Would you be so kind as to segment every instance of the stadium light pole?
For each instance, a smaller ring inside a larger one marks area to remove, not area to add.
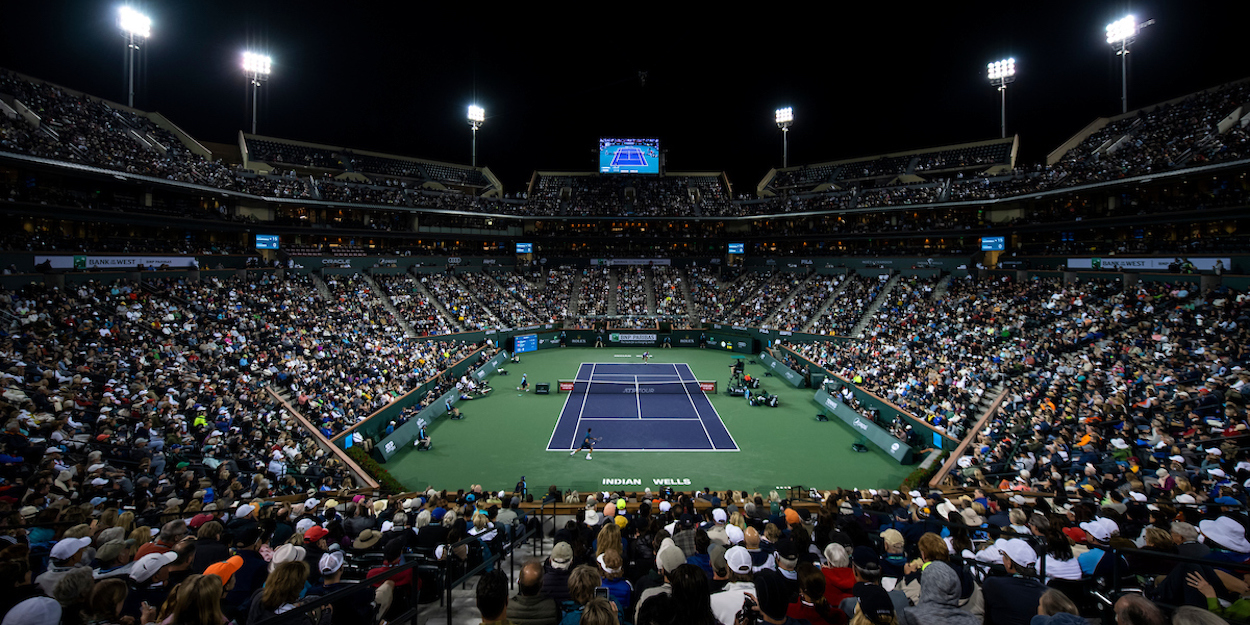
[[[775,110],[775,121],[777,125],[783,132],[783,168],[788,167],[788,131],[794,120],[793,110],[791,106]]]
[[[128,104],[132,109],[134,105],[135,83],[134,77],[135,69],[135,57],[139,49],[139,41],[147,39],[151,34],[151,19],[147,16],[138,12],[130,6],[121,6],[119,10],[119,26],[122,30],[127,42],[128,92]]]
[[[257,53],[247,51],[243,52],[242,67],[248,76],[252,86],[252,134],[256,135],[257,131],[258,92],[262,82],[267,80],[271,72],[272,62],[271,57]]]
[[[476,133],[484,123],[485,115],[484,108],[474,104],[468,106],[467,117],[468,121],[472,129],[472,166],[476,167],[477,152],[476,147]]]
[[[1122,58],[1122,113],[1127,113],[1128,109],[1127,100],[1127,59],[1129,52],[1129,45],[1134,42],[1139,31],[1140,27],[1133,15],[1128,15],[1111,23],[1106,26],[1106,42],[1115,48],[1119,48],[1116,53]]]
[[[1007,85],[1014,82],[1016,70],[1014,58],[1009,58],[1004,60],[988,63],[987,68],[988,77],[992,85],[997,86],[1001,96],[1001,136],[1005,139],[1007,135],[1006,112],[1006,99]]]

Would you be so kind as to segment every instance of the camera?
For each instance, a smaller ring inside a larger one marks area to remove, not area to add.
[[[756,602],[749,596],[744,596],[742,609],[736,614],[735,621],[735,625],[756,625],[757,621]]]

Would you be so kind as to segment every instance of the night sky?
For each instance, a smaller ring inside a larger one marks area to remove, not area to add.
[[[239,67],[241,51],[248,47],[271,53],[275,71],[261,93],[260,134],[468,164],[471,132],[464,115],[474,100],[487,109],[487,123],[479,133],[479,164],[490,166],[511,193],[522,189],[534,170],[594,170],[598,136],[659,136],[671,171],[727,171],[737,193],[750,192],[770,167],[781,165],[782,137],[772,120],[775,108],[792,104],[797,118],[790,134],[791,165],[999,137],[999,95],[985,77],[985,63],[1013,56],[1020,74],[1008,93],[1008,131],[1021,134],[1023,163],[1035,162],[1098,116],[1120,113],[1120,65],[1104,36],[1104,25],[1128,12],[1157,22],[1142,32],[1130,56],[1130,109],[1250,75],[1245,45],[1250,3],[1167,0],[1128,2],[931,3],[915,9],[906,3],[722,4],[697,12],[649,3],[580,3],[571,8],[525,2],[517,11],[492,4],[405,3],[421,9],[398,10],[388,2],[146,1],[133,4],[154,19],[153,36],[144,49],[135,106],[161,112],[200,140],[232,143],[250,124],[246,81]],[[125,103],[124,42],[116,23],[117,2],[7,2],[0,25],[0,66]]]

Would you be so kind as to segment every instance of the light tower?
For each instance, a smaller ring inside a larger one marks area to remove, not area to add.
[[[786,107],[775,110],[775,121],[777,125],[783,132],[783,168],[788,167],[788,131],[794,120],[794,116],[792,107]]]
[[[151,36],[151,19],[128,6],[121,6],[119,10],[119,25],[127,42],[127,54],[126,59],[128,71],[128,105],[133,108],[134,104],[135,82],[134,78],[135,66],[135,57],[139,49],[140,42]]]
[[[247,74],[252,86],[252,134],[256,135],[257,131],[258,92],[262,82],[266,81],[271,73],[272,61],[271,57],[257,53],[245,51],[242,58],[242,67]]]
[[[1127,113],[1128,109],[1127,100],[1127,59],[1129,52],[1129,45],[1134,42],[1141,27],[1150,23],[1139,25],[1134,15],[1128,15],[1111,23],[1106,26],[1106,41],[1116,50],[1116,54],[1120,56],[1122,61],[1122,113]]]
[[[484,123],[485,116],[485,112],[483,108],[474,104],[468,106],[467,117],[468,121],[472,129],[472,166],[476,168],[476,159],[477,155],[476,144],[476,133]]]
[[[1006,115],[1006,99],[1007,85],[1015,81],[1015,58],[1009,58],[1004,60],[988,63],[987,72],[991,85],[996,86],[1001,94],[1001,131],[1003,139],[1007,136]]]

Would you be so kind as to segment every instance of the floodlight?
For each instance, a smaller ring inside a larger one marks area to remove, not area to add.
[[[1011,58],[987,64],[988,78],[992,81],[998,81],[1015,75],[1016,71],[1014,58]]]
[[[258,102],[259,88],[263,82],[267,80],[272,68],[272,60],[270,56],[245,50],[242,54],[242,68],[248,75],[252,88],[252,134],[257,134],[258,116]]]
[[[1128,15],[1111,23],[1106,26],[1106,40],[1108,44],[1119,44],[1130,40],[1135,37],[1138,31],[1138,25],[1134,15]]]
[[[152,21],[149,17],[140,13],[131,7],[123,6],[119,8],[119,26],[123,32],[127,42],[126,55],[126,62],[128,78],[128,105],[134,107],[134,88],[135,80],[134,75],[135,57],[140,48],[138,40],[150,37]]]
[[[775,118],[778,125],[786,124],[787,125],[792,124],[794,119],[793,111],[792,107],[784,107],[786,108],[777,109],[775,113]]]
[[[122,30],[127,33],[138,37],[147,38],[151,36],[151,30],[152,20],[147,16],[140,13],[131,7],[127,6],[123,6],[119,8],[119,25]]]
[[[1134,43],[1141,29],[1153,24],[1155,20],[1148,20],[1140,24],[1133,15],[1128,15],[1111,23],[1106,26],[1106,42],[1116,50],[1116,54],[1121,57],[1122,107],[1122,112],[1126,113],[1128,109],[1127,100],[1127,60],[1129,53],[1129,46]]]
[[[476,147],[476,134],[480,127],[484,124],[485,116],[484,108],[475,104],[470,104],[467,113],[467,118],[472,129],[472,166],[476,167],[477,152]]]
[[[1014,58],[1009,58],[987,64],[987,75],[992,85],[997,86],[1001,96],[1001,125],[1002,137],[1006,138],[1006,95],[1007,85],[1014,82],[1016,71]]]
[[[783,168],[788,167],[788,129],[793,124],[794,116],[792,107],[786,107],[775,110],[775,121],[777,125],[783,132]]]
[[[257,53],[244,51],[242,61],[242,66],[244,70],[255,77],[259,75],[267,75],[271,73],[272,61],[271,57]]]

